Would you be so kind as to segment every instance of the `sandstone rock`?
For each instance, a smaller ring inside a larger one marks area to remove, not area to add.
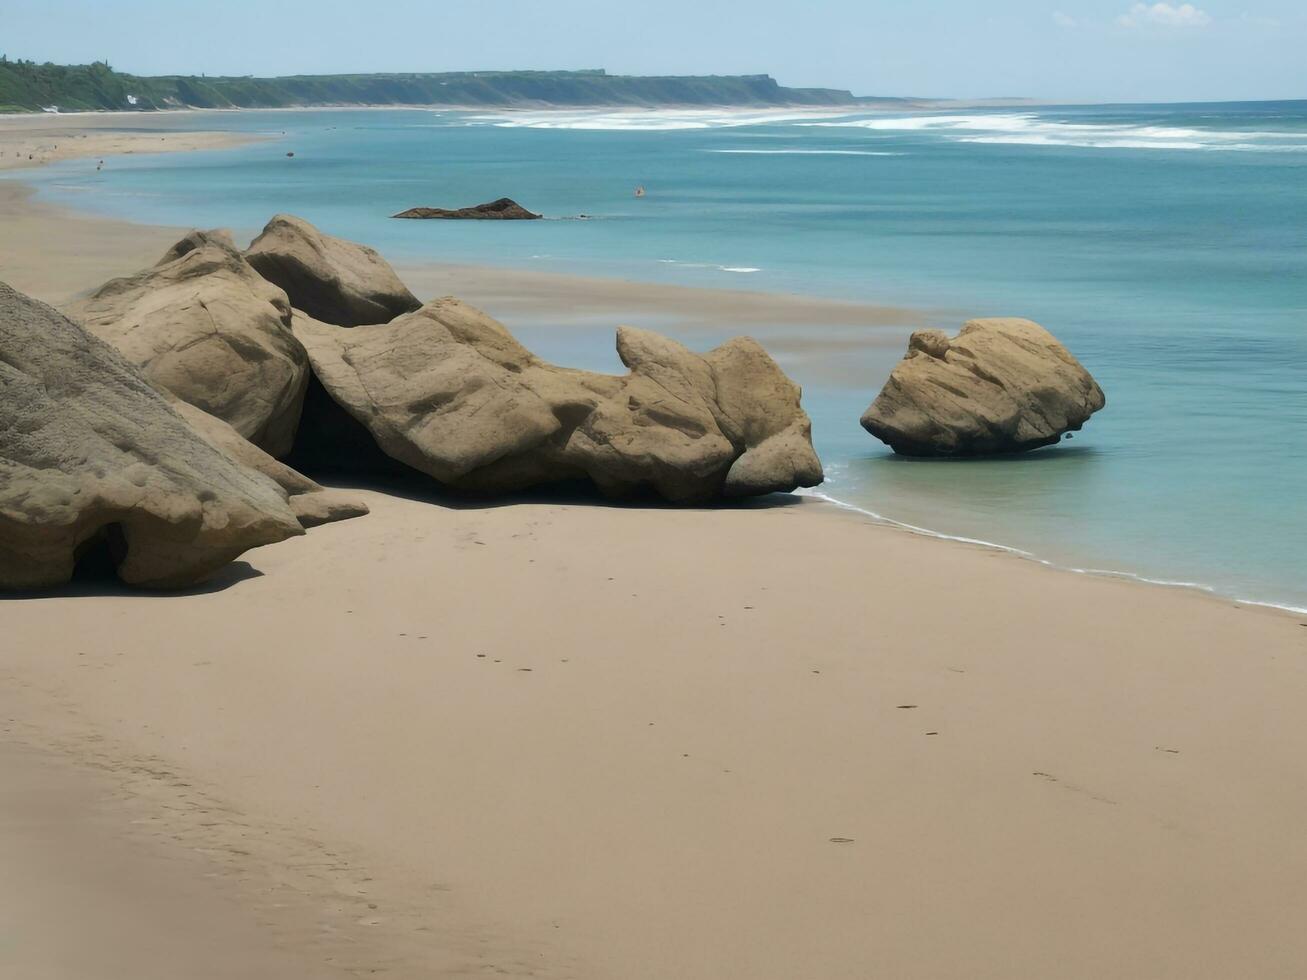
[[[1103,393],[1088,371],[1046,330],[1032,321],[1013,318],[972,319],[952,340],[938,329],[913,333],[905,359],[896,366],[881,393],[860,419],[864,428],[901,454],[919,456],[962,456],[1019,452],[1057,443],[1067,431],[1079,430],[1087,419],[1106,404]]]
[[[414,207],[393,215],[394,218],[413,219],[509,220],[527,220],[540,219],[542,215],[528,210],[509,198],[501,198],[494,201],[473,206],[454,209],[449,209],[426,207]]]
[[[370,512],[367,504],[357,497],[346,492],[327,489],[253,445],[226,423],[180,400],[173,400],[172,406],[200,436],[237,463],[272,479],[287,495],[291,509],[304,528],[365,515]]]
[[[293,495],[289,499],[290,506],[301,526],[306,529],[343,520],[364,516],[370,512],[367,504],[353,494],[339,490],[321,488],[316,491]]]
[[[810,442],[810,424],[799,404],[799,390],[755,342],[740,337],[703,357],[662,336],[628,327],[618,328],[617,350],[631,373],[618,377],[556,367],[543,362],[515,340],[502,325],[468,305],[446,297],[387,324],[343,330],[296,313],[292,327],[306,349],[324,392],[371,436],[386,455],[453,488],[492,493],[569,480],[587,479],[611,496],[652,492],[675,502],[785,491],[821,482],[821,468]],[[325,423],[345,443],[358,444],[349,424],[336,417]],[[305,410],[305,431],[322,430],[327,407]]]
[[[801,391],[753,338],[741,337],[732,339],[704,356],[715,381],[716,416],[720,427],[743,451],[728,471],[723,489],[726,496],[749,496],[772,492],[775,488],[819,485],[824,479],[820,462],[812,447],[810,421],[800,404]]]
[[[155,385],[231,424],[241,435],[276,456],[292,444],[309,370],[304,352],[289,330],[290,308],[285,293],[262,278],[242,257],[225,232],[193,232],[171,248],[155,266],[128,278],[114,279],[66,309],[69,315],[122,352]]]
[[[197,434],[124,356],[55,310],[0,284],[0,588],[38,589],[68,581],[80,553],[100,541],[108,547],[122,581],[139,586],[174,588],[197,583],[248,549],[304,533],[280,488],[271,480],[238,464]]]
[[[421,304],[401,282],[391,266],[373,249],[322,233],[308,222],[290,215],[275,215],[245,253],[247,260],[266,279],[285,291],[294,307],[323,322],[346,326],[382,323],[418,308]]]

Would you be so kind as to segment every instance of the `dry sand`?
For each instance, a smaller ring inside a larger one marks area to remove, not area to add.
[[[720,511],[651,510],[543,502],[471,509],[371,493],[372,515],[253,553],[211,592],[173,597],[128,595],[110,586],[5,604],[0,706],[10,740],[94,767],[123,801],[95,818],[100,836],[150,851],[151,863],[121,865],[117,901],[66,906],[8,876],[0,886],[30,902],[25,911],[130,962],[102,918],[127,916],[158,887],[185,903],[200,880],[232,911],[168,925],[169,942],[206,949],[258,922],[256,948],[398,977],[482,975],[605,978],[1149,978],[1300,977],[1307,958],[1307,836],[1303,835],[1307,631],[1294,618],[1182,591],[1053,571],[1009,555],[911,536],[814,503]],[[27,860],[51,861],[34,839]]]
[[[155,597],[88,582],[57,596],[0,601],[0,973],[26,980],[517,976],[667,980],[893,978],[897,980],[1300,978],[1307,958],[1307,837],[1303,833],[1307,629],[1299,618],[1188,592],[1050,570],[1007,554],[909,535],[812,500],[711,511],[535,502],[482,507],[369,491],[372,515],[249,554],[207,590]],[[39,208],[0,184],[0,278],[54,300],[154,259],[176,232],[82,219]],[[485,292],[519,304],[508,281],[486,271]],[[567,309],[570,288],[534,283]],[[690,303],[686,322],[711,313]]]
[[[168,113],[124,115],[120,113],[78,113],[74,114],[30,114],[0,115],[0,170],[32,167],[75,158],[103,159],[118,155],[216,149],[245,144],[265,137],[224,132],[188,131],[175,129],[179,121],[196,119],[196,113]]]

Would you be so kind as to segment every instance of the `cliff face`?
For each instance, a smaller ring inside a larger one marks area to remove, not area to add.
[[[747,106],[829,106],[858,104],[863,101],[844,90],[783,87],[768,75],[732,76],[612,76],[603,71],[503,71],[414,74],[321,75],[272,78],[171,76],[145,77],[117,73],[105,63],[80,66],[41,65],[24,61],[0,61],[0,111],[34,111],[53,106],[65,111],[93,109],[135,111],[174,108],[257,108],[338,105],[532,106],[536,107],[704,105]]]

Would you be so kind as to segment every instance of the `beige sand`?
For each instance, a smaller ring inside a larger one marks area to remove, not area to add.
[[[0,170],[41,166],[68,159],[89,158],[93,163],[103,160],[111,167],[113,156],[223,148],[247,143],[265,137],[225,132],[186,131],[175,128],[180,124],[196,120],[202,113],[119,114],[101,113],[0,115]]]
[[[184,233],[185,229],[153,227],[73,214],[33,201],[33,190],[12,180],[0,181],[0,280],[23,292],[53,304],[61,304],[115,276],[126,275],[156,262],[166,249]]]
[[[460,295],[496,309],[507,320],[555,318],[566,313],[573,321],[617,315],[638,315],[683,329],[737,327],[799,326],[852,329],[866,334],[868,328],[891,328],[897,337],[904,327],[915,327],[929,322],[926,314],[916,310],[795,295],[742,290],[690,287],[479,266],[448,264],[399,266],[399,274],[419,296]]]
[[[217,592],[168,598],[99,593],[5,604],[0,710],[16,739],[97,767],[129,797],[114,833],[152,854],[143,881],[199,878],[291,952],[401,977],[478,975],[619,978],[1205,978],[1302,976],[1307,836],[1303,835],[1307,631],[1294,618],[1186,592],[1048,570],[1010,555],[910,536],[811,501],[783,508],[663,511],[543,503],[462,509],[371,493],[372,515],[252,554]],[[47,913],[118,950],[92,902]],[[188,928],[198,946],[234,926],[206,915]],[[127,870],[115,915],[126,914],[144,886]]]
[[[371,515],[251,554],[211,589],[187,596],[141,596],[94,584],[60,597],[0,601],[0,976],[55,980],[485,976],[718,980],[888,977],[896,980],[1299,977],[1307,957],[1304,751],[1307,633],[1297,618],[1188,592],[1052,571],[1006,554],[912,536],[815,502],[703,512],[523,502],[482,508],[370,492]],[[15,190],[1,204],[0,276],[51,299],[70,294],[157,256],[176,232],[79,219],[34,207]],[[453,271],[521,305],[502,273]],[[624,300],[618,286],[598,307],[658,306],[656,291]],[[535,283],[566,311],[570,289]],[[694,303],[674,317],[713,320]]]

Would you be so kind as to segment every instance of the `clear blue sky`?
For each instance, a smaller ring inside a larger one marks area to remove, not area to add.
[[[1307,98],[1307,4],[1300,0],[1202,0],[1150,3],[1119,0],[658,0],[59,0],[0,0],[0,52],[41,61],[78,62],[106,59],[121,70],[138,73],[283,74],[340,72],[602,67],[621,74],[769,73],[789,85],[827,85],[866,94],[976,97],[1018,95],[1065,100],[1174,100]]]

